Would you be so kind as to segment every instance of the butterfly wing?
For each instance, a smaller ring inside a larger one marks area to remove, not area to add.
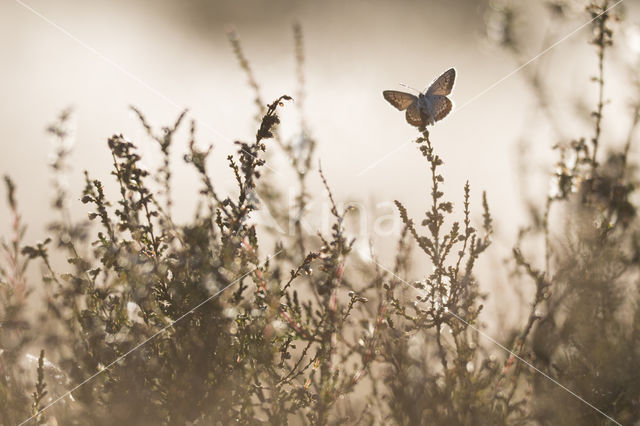
[[[453,105],[451,101],[445,96],[434,96],[431,102],[434,118],[435,121],[439,121],[449,114],[452,109]]]
[[[456,72],[454,68],[452,68],[446,71],[433,82],[428,89],[426,93],[427,96],[434,96],[432,95],[445,96],[450,94],[453,87],[456,75]]]
[[[412,103],[407,109],[406,114],[406,119],[409,124],[419,127],[423,125],[423,121],[421,113],[419,103],[417,102]]]
[[[383,91],[383,95],[386,100],[396,108],[401,111],[405,110],[417,101],[417,97],[411,94],[403,92],[391,90]]]

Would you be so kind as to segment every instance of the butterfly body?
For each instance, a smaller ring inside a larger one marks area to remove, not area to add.
[[[447,97],[451,92],[455,79],[456,73],[454,67],[445,72],[432,83],[425,92],[416,96],[409,93],[391,90],[384,91],[383,95],[385,99],[400,111],[406,110],[406,118],[408,123],[419,128],[424,128],[428,125],[433,125],[444,117],[451,111],[453,104]]]

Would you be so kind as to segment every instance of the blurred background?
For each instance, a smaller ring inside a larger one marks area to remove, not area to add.
[[[513,27],[526,45],[511,53],[499,13],[502,3],[472,0],[388,1],[167,1],[5,1],[0,4],[1,138],[0,172],[14,178],[24,221],[29,224],[27,242],[42,240],[50,213],[49,161],[52,144],[44,129],[65,107],[73,106],[74,169],[68,174],[74,220],[86,217],[86,208],[79,202],[85,168],[96,178],[108,182],[111,163],[106,143],[108,136],[122,133],[139,147],[146,165],[155,169],[160,157],[157,144],[149,138],[128,105],[137,106],[155,128],[172,124],[184,107],[197,123],[199,145],[214,144],[210,170],[220,193],[234,188],[233,176],[226,163],[226,155],[235,152],[233,140],[251,140],[256,132],[254,95],[230,45],[227,33],[234,29],[253,70],[265,102],[297,93],[293,24],[299,21],[304,35],[305,79],[304,117],[317,144],[317,155],[337,201],[356,201],[366,208],[367,224],[353,233],[364,248],[371,237],[382,262],[390,263],[398,233],[374,235],[374,220],[397,213],[391,201],[399,199],[419,221],[428,203],[429,176],[425,161],[410,141],[418,135],[401,114],[383,100],[383,89],[405,90],[400,83],[422,90],[448,67],[457,68],[457,80],[451,97],[456,107],[451,115],[431,129],[431,140],[444,161],[445,191],[460,212],[464,182],[471,181],[473,218],[480,223],[481,192],[486,189],[497,232],[491,255],[480,264],[483,286],[505,288],[508,277],[493,273],[514,245],[519,227],[529,221],[523,201],[525,195],[543,204],[553,163],[552,141],[566,141],[591,129],[590,121],[564,120],[552,103],[571,104],[574,111],[593,109],[598,92],[584,93],[585,83],[596,71],[596,56],[587,42],[592,28],[585,24],[589,18],[578,1],[537,1],[521,4],[526,10]],[[193,216],[197,177],[182,161],[188,145],[185,125],[172,152],[174,163],[174,210],[178,220]],[[625,76],[608,78],[607,96],[616,99],[604,124],[607,143],[616,144],[626,127]],[[285,157],[273,143],[271,169],[272,181],[285,189],[295,180]],[[326,195],[315,170],[308,180],[318,200],[311,204],[310,228],[318,227]],[[300,116],[294,104],[283,107],[281,133],[285,140],[297,135]],[[550,105],[540,108],[531,90],[538,71],[545,70]],[[619,7],[630,22],[638,22],[638,4],[628,1]],[[545,113],[563,124],[558,127],[529,125]],[[4,206],[0,210],[0,231],[7,236],[11,225]],[[629,33],[626,51],[639,53],[640,36]],[[556,42],[561,43],[517,72],[513,72]],[[529,170],[526,182],[521,178],[524,166]],[[555,21],[548,9],[558,7]],[[613,58],[619,62],[635,58]]]

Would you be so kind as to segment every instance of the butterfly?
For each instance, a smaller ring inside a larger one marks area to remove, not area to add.
[[[450,68],[437,78],[428,88],[424,93],[420,93],[417,97],[409,93],[392,90],[383,91],[384,98],[392,105],[400,111],[406,110],[406,119],[409,124],[420,128],[424,128],[428,125],[434,125],[436,121],[443,119],[451,110],[453,106],[452,101],[446,97],[451,93],[454,84],[456,73],[455,68]]]

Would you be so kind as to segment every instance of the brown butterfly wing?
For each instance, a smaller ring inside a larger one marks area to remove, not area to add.
[[[453,105],[451,101],[445,96],[438,96],[434,98],[433,105],[434,120],[438,121],[442,119],[449,114],[452,109]]]
[[[411,94],[403,92],[391,90],[383,91],[383,95],[386,100],[396,108],[401,111],[405,110],[414,103],[417,103],[417,97]]]
[[[456,71],[453,67],[445,72],[434,81],[428,89],[426,95],[429,96],[439,95],[444,96],[448,95],[451,93],[454,83],[456,75]]]
[[[417,101],[407,108],[406,115],[406,119],[409,124],[419,127],[423,125],[423,121],[420,109]]]

